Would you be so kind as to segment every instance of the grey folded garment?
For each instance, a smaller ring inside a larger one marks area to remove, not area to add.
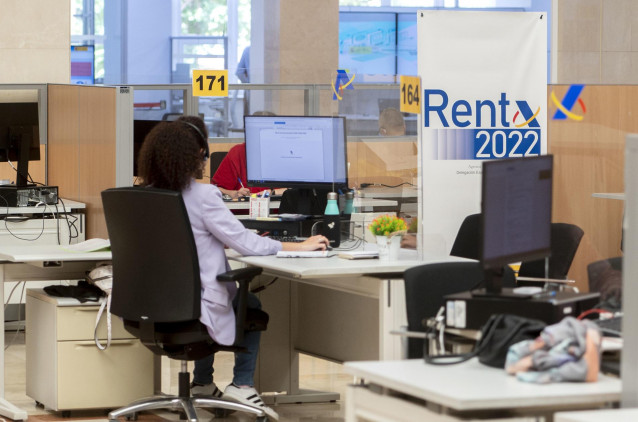
[[[600,330],[593,322],[566,316],[561,322],[546,327],[537,339],[525,341],[512,345],[508,351],[505,367],[508,373],[516,375],[518,379],[525,382],[544,383],[567,381],[590,381],[596,379],[600,362]]]

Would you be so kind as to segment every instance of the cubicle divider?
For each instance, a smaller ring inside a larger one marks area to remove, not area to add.
[[[586,85],[572,111],[572,116],[562,119],[555,119],[557,107],[552,98],[552,91],[556,100],[561,101],[570,87],[569,85],[549,85],[548,90],[548,152],[554,155],[554,191],[553,221],[573,223],[582,228],[585,233],[568,276],[575,280],[581,291],[587,291],[587,264],[598,260],[622,255],[620,248],[622,231],[623,201],[593,197],[592,193],[623,192],[625,134],[638,132],[638,101],[638,86]]]
[[[586,265],[596,260],[620,255],[623,201],[591,197],[594,192],[623,192],[624,134],[638,132],[638,104],[634,100],[638,95],[638,86],[587,85],[580,96],[585,109],[577,104],[572,113],[584,116],[580,121],[572,119],[558,120],[553,119],[556,108],[551,93],[560,101],[570,85],[548,85],[548,138],[549,152],[555,155],[554,220],[577,224],[586,232],[569,274],[583,291],[587,289]],[[26,89],[32,97],[46,100],[42,108],[48,125],[41,162],[33,162],[30,168],[34,180],[60,186],[60,196],[87,203],[87,237],[107,237],[99,195],[101,190],[121,184],[132,183],[132,131],[133,101],[117,87],[62,85],[7,85],[0,88],[14,96]],[[397,184],[410,181],[413,171],[409,163],[415,148],[408,139],[383,139],[371,134],[349,135],[348,153],[350,164],[350,179],[353,187],[363,183]],[[292,86],[300,102],[296,110],[314,114],[330,114],[336,105],[336,101],[324,107],[323,97],[332,92],[330,85]],[[199,113],[197,100],[191,97],[188,85],[131,87],[131,92],[136,89],[183,89],[187,93],[183,103],[189,114]],[[380,97],[398,96],[398,84],[386,84],[367,88],[355,84],[355,90],[377,92]],[[240,130],[234,138],[210,138],[211,151],[226,151],[243,138]],[[367,121],[373,117],[352,106],[344,97],[344,102],[339,103],[339,114]],[[14,171],[5,163],[0,163],[0,178],[14,178]],[[234,89],[250,88],[238,85]],[[252,99],[259,95],[251,92]]]

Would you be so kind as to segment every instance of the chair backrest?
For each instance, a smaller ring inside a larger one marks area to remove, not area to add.
[[[557,279],[566,279],[567,275],[584,233],[582,229],[573,224],[563,223],[551,223],[551,255],[549,259],[549,273],[547,277]],[[545,278],[545,259],[538,260],[522,262],[519,271],[519,276],[524,277],[532,277]]]
[[[210,158],[210,174],[211,180],[219,167],[221,163],[228,153],[227,151],[215,151],[217,152],[212,152]]]
[[[189,218],[181,194],[174,191],[136,187],[107,189],[101,193],[111,246],[113,267],[112,313],[129,321],[148,322],[175,322],[197,320],[200,315],[201,284],[198,257]]]
[[[404,273],[408,330],[413,331],[424,332],[423,320],[433,317],[444,304],[444,296],[469,290],[473,288],[478,288],[484,277],[484,272],[479,262],[448,262],[444,263],[428,264],[408,269]],[[423,343],[418,339],[410,338],[408,342],[408,358],[423,358]],[[516,283],[514,272],[507,266],[503,278],[503,287],[514,287]]]
[[[481,241],[481,213],[469,215],[465,218],[460,227],[449,255],[479,260],[480,259]]]
[[[589,291],[600,293],[601,301],[606,303],[607,307],[620,309],[622,305],[622,257],[608,258],[610,259],[601,260],[590,263],[587,267]]]

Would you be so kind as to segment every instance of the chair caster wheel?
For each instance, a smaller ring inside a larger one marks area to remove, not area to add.
[[[125,418],[128,421],[137,421],[138,417],[137,413],[131,413],[133,414],[126,415]]]
[[[71,416],[71,411],[67,410],[66,411],[62,411],[61,415],[63,419],[64,418],[70,418]]]

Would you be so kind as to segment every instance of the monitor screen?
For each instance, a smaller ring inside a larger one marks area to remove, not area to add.
[[[71,60],[71,78],[70,82],[73,84],[94,84],[95,80],[94,69],[94,45],[86,45],[84,46],[71,46],[70,58]]]
[[[133,123],[133,136],[134,158],[134,176],[138,177],[138,158],[140,150],[145,138],[148,134],[155,126],[162,121],[151,120],[147,120],[135,119]]]
[[[39,114],[37,101],[29,103],[0,103],[0,162],[12,161],[17,163],[17,168],[18,174],[16,180],[17,186],[25,186],[27,182],[28,172],[28,161],[40,160]]]
[[[397,16],[397,66],[396,75],[417,75],[417,24],[416,13],[399,13]]]
[[[396,74],[396,13],[372,13],[340,12],[339,17],[339,67],[355,74],[387,74],[392,75]]]
[[[481,261],[485,269],[497,269],[514,262],[540,259],[550,255],[551,242],[552,183],[553,159],[551,155],[533,157],[498,160],[483,163],[482,182],[482,231],[483,235]]]
[[[257,186],[299,188],[333,188],[347,187],[346,126],[345,117],[311,116],[244,116],[246,148],[247,180],[249,186]]]

